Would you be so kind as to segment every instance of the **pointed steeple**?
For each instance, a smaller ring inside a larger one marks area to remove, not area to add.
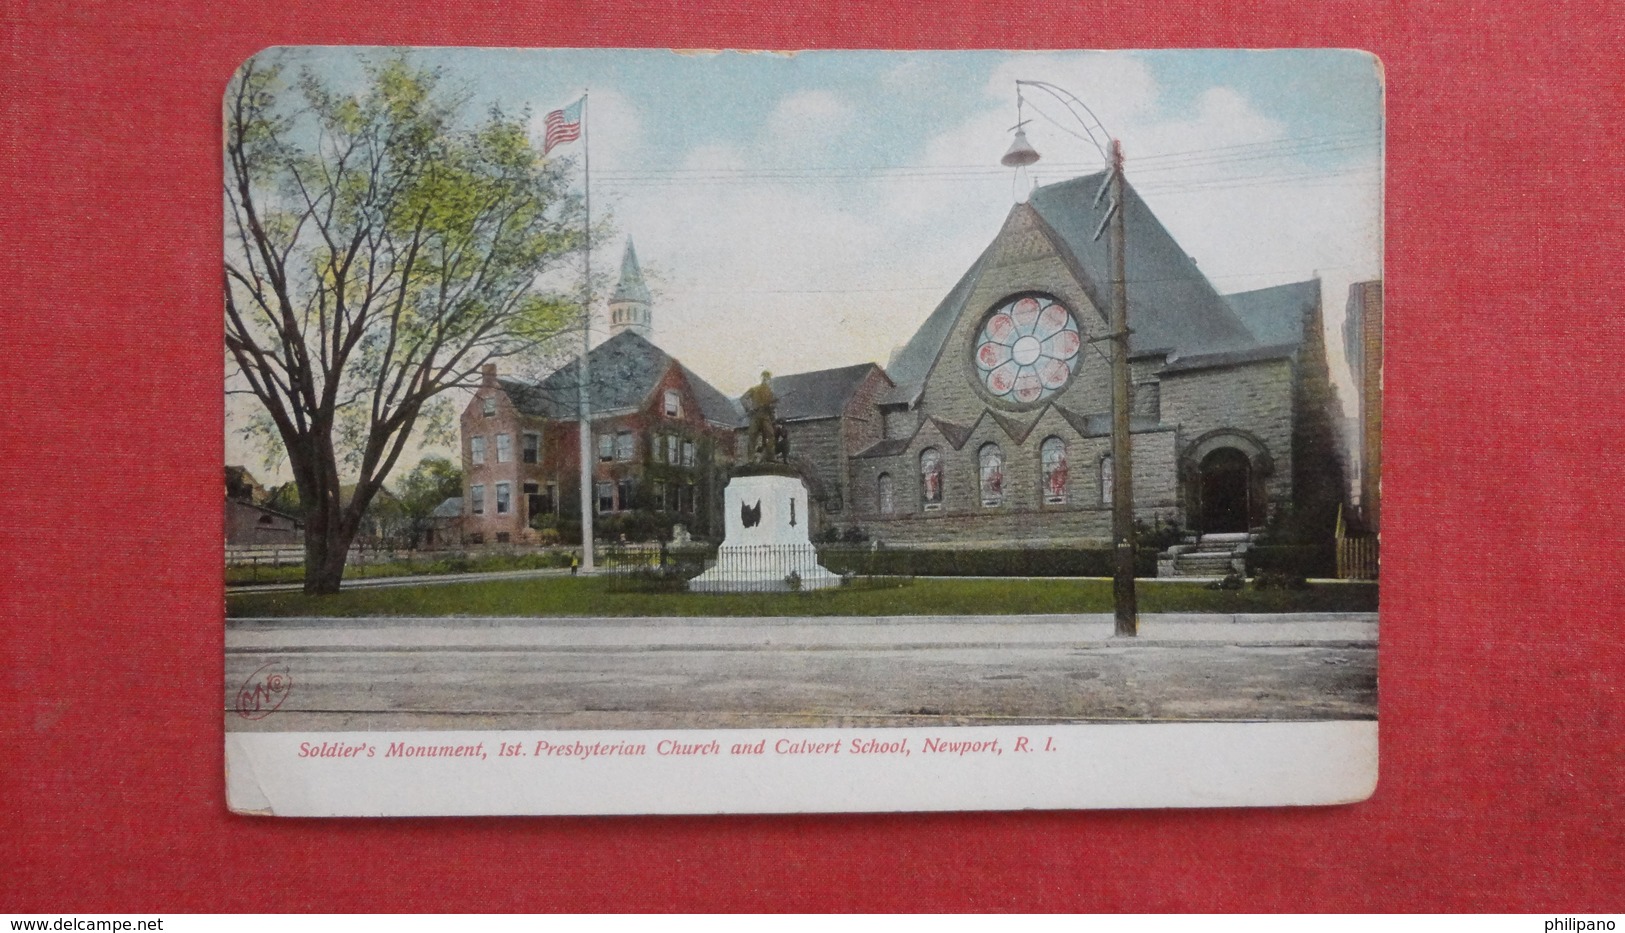
[[[620,279],[609,301],[610,333],[614,335],[626,330],[631,330],[648,339],[651,332],[651,295],[644,281],[633,243],[629,236],[623,255]]]
[[[617,302],[624,301],[635,301],[647,304],[651,303],[651,296],[644,282],[632,239],[629,237],[624,251],[619,282],[610,300]]]

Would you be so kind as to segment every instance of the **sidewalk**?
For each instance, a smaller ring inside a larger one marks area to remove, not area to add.
[[[998,646],[1128,648],[1200,645],[1296,646],[1329,644],[1375,646],[1378,635],[1376,613],[1195,614],[1179,613],[1141,615],[1137,638],[1115,638],[1112,614],[1024,616],[778,617],[703,617],[666,619],[613,617],[539,618],[484,617],[356,619],[308,618],[261,619],[237,618],[227,620],[227,651],[326,650],[600,650],[890,648],[994,647]]]

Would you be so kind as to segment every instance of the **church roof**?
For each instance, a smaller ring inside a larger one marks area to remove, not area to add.
[[[771,378],[770,386],[777,399],[775,414],[782,421],[816,420],[840,416],[856,391],[871,371],[880,369],[873,363],[864,363],[842,367],[806,372]]]
[[[642,336],[627,329],[589,351],[589,404],[593,413],[640,408],[673,364],[680,368],[700,406],[702,416],[709,421],[734,427],[743,421],[733,402],[703,379]],[[570,362],[536,385],[511,379],[498,379],[499,383],[519,411],[528,415],[567,420],[575,417],[577,412],[578,368]]]
[[[652,298],[646,286],[636,255],[633,242],[629,236],[624,251],[619,281],[610,299],[611,302],[639,302],[647,304],[652,303]]]
[[[1312,279],[1306,281],[1253,290],[1224,296],[1226,300],[1261,345],[1299,344],[1303,341],[1305,318],[1320,302],[1320,280]]]
[[[1257,339],[1169,233],[1130,184],[1123,185],[1129,312],[1131,354],[1189,355],[1237,350],[1258,346]],[[1103,172],[1037,188],[1026,205],[1016,205],[1012,211],[1031,210],[1053,232],[1057,247],[1080,274],[1084,290],[1099,309],[1110,307],[1110,270],[1109,237],[1094,238],[1108,206],[1104,198],[1097,206],[1095,197],[1106,178]],[[898,386],[881,403],[911,403],[916,399],[990,257],[991,244],[900,352],[889,373]]]

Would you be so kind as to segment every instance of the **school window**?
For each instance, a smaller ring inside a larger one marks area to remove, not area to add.
[[[633,459],[634,453],[634,435],[629,431],[620,431],[615,435],[614,459],[618,461],[629,461]]]
[[[532,482],[523,483],[523,492],[526,504],[526,520],[547,512],[540,488],[539,484]]]
[[[694,484],[687,484],[680,488],[679,511],[686,513],[690,513],[694,512],[695,494],[695,488]]]
[[[470,440],[470,457],[472,465],[482,465],[485,463],[486,451],[486,438],[482,436],[473,436]]]
[[[487,396],[482,399],[482,413],[483,417],[495,417],[497,406],[496,400],[494,396]]]
[[[525,433],[522,437],[522,459],[524,463],[539,463],[540,437],[535,433]]]
[[[596,483],[596,490],[597,512],[606,513],[614,510],[614,488],[612,484],[607,482]]]
[[[671,417],[681,417],[682,411],[680,394],[675,390],[666,390],[664,394],[664,411],[666,416]]]
[[[503,463],[511,461],[511,435],[505,433],[496,435],[496,444],[497,462]]]
[[[622,479],[617,483],[618,502],[620,510],[631,510],[634,506],[634,482],[630,479]]]
[[[614,445],[615,441],[613,435],[607,434],[602,434],[598,436],[598,459],[601,461],[609,461],[614,459]]]
[[[496,504],[496,514],[508,514],[511,509],[511,485],[505,482],[496,484],[495,488]]]
[[[691,441],[684,441],[682,445],[682,465],[686,467],[691,467],[695,465],[695,444]]]
[[[661,509],[666,509],[667,505],[666,498],[667,486],[664,481],[655,481],[653,484],[653,492],[656,508]]]
[[[557,482],[551,482],[546,485],[545,501],[544,504],[546,513],[558,513],[560,503],[559,496],[559,488]]]
[[[471,486],[471,513],[474,515],[484,515],[484,507],[485,489],[484,485],[478,484]]]
[[[667,455],[666,435],[656,435],[653,439],[652,452],[657,462],[665,463],[670,461]]]
[[[675,465],[681,463],[680,444],[680,438],[674,435],[668,435],[665,439],[665,459],[669,462]]]

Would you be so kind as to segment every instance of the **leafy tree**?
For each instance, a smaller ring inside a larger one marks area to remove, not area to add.
[[[365,87],[353,93],[336,88],[308,70],[293,76],[284,52],[271,51],[247,62],[228,87],[225,104],[227,244],[224,273],[225,329],[232,391],[253,396],[261,412],[249,430],[284,447],[306,518],[306,593],[336,592],[342,579],[346,552],[416,426],[450,422],[449,390],[477,385],[481,365],[494,359],[539,354],[573,322],[578,305],[538,288],[538,277],[558,267],[584,244],[580,198],[570,195],[565,163],[543,159],[528,137],[525,115],[512,119],[496,109],[478,121],[467,120],[465,101],[443,90],[440,72],[416,67],[406,54],[367,65]],[[341,464],[353,484],[340,485]]]
[[[461,495],[463,476],[461,469],[446,458],[432,456],[424,458],[398,482],[400,506],[403,514],[409,546],[416,549],[431,526],[433,511],[447,499]]]

